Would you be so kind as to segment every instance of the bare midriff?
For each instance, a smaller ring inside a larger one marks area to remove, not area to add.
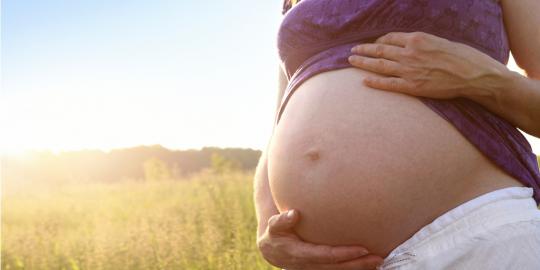
[[[393,92],[378,90],[365,86],[362,80],[369,72],[354,68],[346,68],[322,73],[312,77],[301,84],[291,96],[275,129],[268,152],[268,170],[270,186],[274,200],[279,210],[298,209],[302,220],[294,230],[303,240],[315,243],[335,245],[360,245],[381,256],[387,256],[392,250],[434,219],[451,209],[482,194],[506,187],[523,185],[496,166],[481,153],[449,123],[415,97]]]

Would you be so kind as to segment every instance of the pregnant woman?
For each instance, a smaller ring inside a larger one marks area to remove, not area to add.
[[[535,205],[540,201],[540,173],[530,146],[514,125],[532,133],[537,132],[539,119],[512,117],[502,111],[493,110],[479,101],[446,92],[440,99],[413,96],[393,91],[379,91],[369,86],[385,85],[398,90],[405,80],[399,78],[397,48],[422,47],[422,33],[409,34],[409,43],[380,37],[391,32],[426,32],[452,44],[461,45],[464,53],[470,49],[505,64],[509,54],[506,25],[511,46],[519,63],[534,63],[523,68],[537,75],[540,63],[539,53],[526,55],[529,49],[540,47],[540,34],[535,26],[540,23],[530,10],[540,11],[540,4],[534,0],[496,2],[492,0],[304,0],[295,5],[285,2],[285,16],[278,32],[278,47],[283,69],[282,81],[288,83],[279,98],[274,129],[268,148],[263,152],[256,174],[255,196],[258,221],[258,244],[263,254],[272,264],[289,269],[373,269],[382,263],[382,269],[534,269],[540,266],[540,259],[528,255],[540,251],[540,214]],[[348,60],[353,46],[382,40],[394,45],[393,52],[390,47],[362,46],[355,50],[368,56],[350,58],[361,69],[353,67]],[[491,74],[472,72],[464,75],[470,84],[456,84],[454,93],[465,93],[469,85]],[[449,57],[440,67],[416,76],[426,81],[457,61]],[[285,212],[290,209],[298,209],[288,221]],[[416,83],[411,89],[421,89],[429,84]],[[401,69],[414,70],[412,65]],[[364,81],[371,77],[371,84]]]

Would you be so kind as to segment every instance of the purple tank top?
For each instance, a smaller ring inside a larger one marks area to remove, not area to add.
[[[319,73],[342,68],[352,67],[347,61],[352,46],[364,42],[370,42],[389,32],[410,32],[419,31],[432,34],[471,46],[487,54],[502,63],[507,64],[509,56],[509,45],[502,18],[502,9],[496,0],[307,0],[303,0],[294,5],[288,0],[284,0],[282,13],[285,14],[277,34],[277,47],[282,66],[289,80],[286,90],[276,117],[275,124],[279,122],[283,110],[293,92],[302,82]],[[480,151],[503,170],[520,181],[526,186],[534,188],[534,199],[540,204],[540,174],[536,158],[529,143],[515,127],[475,102],[464,98],[442,100],[419,97],[422,102],[450,123]]]

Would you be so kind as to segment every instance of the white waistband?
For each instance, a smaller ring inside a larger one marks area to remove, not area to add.
[[[414,246],[415,247],[419,246],[428,239],[435,239],[444,230],[446,234],[450,230],[457,231],[466,228],[473,231],[475,225],[482,230],[496,227],[507,223],[538,218],[540,221],[540,212],[533,198],[533,189],[528,187],[508,187],[487,193],[470,200],[450,210],[437,218],[432,222],[421,229],[410,238],[393,250],[387,257],[390,258],[405,253]]]

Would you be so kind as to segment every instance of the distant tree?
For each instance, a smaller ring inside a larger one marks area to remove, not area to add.
[[[143,163],[143,167],[145,179],[147,181],[155,181],[170,180],[171,178],[171,173],[166,163],[160,159],[155,157],[153,157],[148,159]]]
[[[216,152],[213,152],[211,156],[211,170],[216,173],[220,173],[218,174],[229,172],[234,170],[238,170],[241,168],[241,164],[237,161],[235,160],[229,159],[220,154]]]
[[[101,150],[90,150],[70,151],[57,153],[37,151],[27,153],[28,158],[22,159],[2,154],[2,180],[7,179],[12,182],[31,181],[47,182],[86,181],[113,182],[128,179],[157,180],[167,178],[180,179],[203,170],[214,168],[214,171],[224,171],[232,169],[249,170],[254,170],[258,163],[262,151],[248,148],[231,148],[205,147],[201,149],[171,150],[159,145],[150,145],[116,149],[105,152]],[[217,154],[212,161],[212,156],[215,152]]]

